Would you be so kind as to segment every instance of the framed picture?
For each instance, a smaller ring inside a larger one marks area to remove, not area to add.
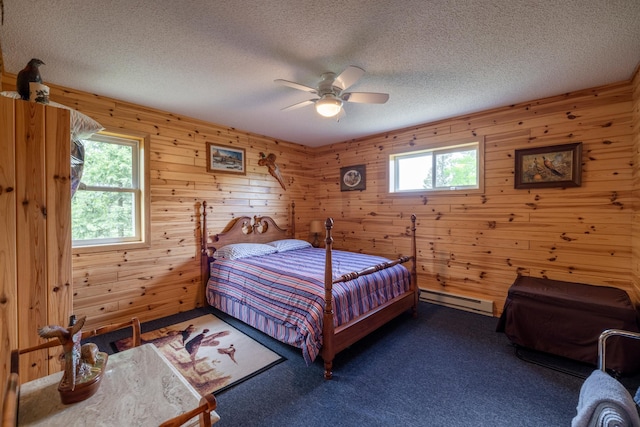
[[[242,175],[246,174],[246,160],[245,149],[241,148],[234,148],[227,146],[207,142],[207,172],[222,172]]]
[[[340,185],[341,191],[366,190],[366,165],[358,165],[356,166],[344,167],[340,169]]]
[[[519,189],[560,187],[577,187],[581,185],[582,142],[568,144],[528,149],[515,150],[515,173],[514,188]]]

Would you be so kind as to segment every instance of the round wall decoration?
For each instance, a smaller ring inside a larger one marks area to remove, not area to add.
[[[341,188],[341,191],[364,190],[366,188],[366,184],[365,165],[354,166],[341,168],[341,180],[340,184]]]
[[[362,176],[360,172],[354,169],[350,169],[352,170],[347,171],[343,177],[343,181],[346,186],[350,187],[354,187],[358,185],[362,180]]]

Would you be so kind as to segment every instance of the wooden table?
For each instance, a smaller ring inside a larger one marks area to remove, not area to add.
[[[68,405],[62,404],[57,388],[63,372],[59,372],[24,384],[20,387],[19,415],[19,425],[74,426],[155,426],[175,416],[197,407],[201,397],[196,391],[158,350],[153,344],[146,344],[125,351],[110,355],[107,364],[107,370],[96,394],[81,402]],[[219,415],[211,411],[212,424],[219,420]],[[194,417],[189,425],[197,425],[199,417]]]

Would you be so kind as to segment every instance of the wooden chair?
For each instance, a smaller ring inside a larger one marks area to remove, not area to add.
[[[18,373],[11,372],[8,378],[7,385],[5,392],[2,409],[2,426],[8,427],[11,426],[17,426],[18,412],[18,406],[20,382]]]
[[[141,345],[141,329],[139,319],[135,317],[129,321],[118,324],[100,327],[91,331],[87,331],[83,332],[82,337],[83,340],[92,337],[128,327],[131,326],[132,328],[132,334],[133,339],[132,346],[136,347]]]
[[[139,346],[141,341],[140,322],[137,317],[133,317],[130,321],[105,326],[89,331],[82,332],[82,339],[93,337],[122,329],[128,327],[132,327],[133,337],[132,345],[135,347]],[[11,350],[11,372],[19,373],[20,367],[20,355],[47,348],[55,347],[60,345],[60,341],[56,339],[54,340],[50,340],[44,343],[25,348]]]
[[[141,329],[139,319],[135,317],[129,321],[117,324],[104,326],[93,330],[83,332],[81,339],[84,340],[84,339],[111,332],[128,327],[132,327],[132,335],[133,339],[132,346],[136,347],[141,344]],[[11,372],[19,373],[19,356],[26,353],[53,347],[59,346],[60,342],[56,339],[52,339],[44,343],[34,346],[26,348],[12,350],[11,355]]]
[[[211,411],[215,410],[217,406],[217,402],[215,396],[212,394],[208,394],[201,398],[199,406],[190,411],[170,419],[162,423],[159,427],[178,427],[183,425],[197,415],[199,415],[199,427],[211,427],[211,417],[210,415]]]
[[[55,338],[44,343],[31,347],[20,349],[15,349],[11,351],[10,370],[10,375],[8,379],[6,391],[2,409],[2,426],[13,426],[17,425],[19,394],[20,383],[19,374],[19,356],[28,353],[35,351],[59,346],[60,342]],[[128,327],[132,327],[132,333],[133,339],[132,343],[133,347],[141,345],[141,329],[139,319],[134,317],[129,321],[117,324],[105,326],[92,330],[83,332],[81,340]]]

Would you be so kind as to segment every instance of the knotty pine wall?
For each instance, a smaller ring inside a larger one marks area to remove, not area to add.
[[[72,107],[93,118],[110,130],[129,130],[150,134],[151,188],[151,247],[147,249],[93,253],[73,253],[73,312],[79,316],[88,315],[87,328],[120,321],[136,316],[145,321],[201,306],[204,300],[199,265],[200,214],[201,202],[205,199],[209,203],[208,221],[211,232],[220,232],[234,216],[246,215],[270,215],[286,227],[290,226],[290,201],[300,200],[310,191],[314,182],[310,149],[306,147],[187,118],[72,89],[50,85],[50,100]],[[245,176],[208,173],[206,169],[206,141],[246,148],[247,172]],[[264,166],[258,166],[259,152],[275,153],[287,185],[285,192]],[[15,76],[3,76],[5,90],[15,90]],[[299,222],[298,230],[310,229],[307,222]]]
[[[632,117],[632,88],[627,82],[524,103],[323,147],[315,151],[319,174],[313,206],[315,216],[332,216],[337,219],[335,230],[337,240],[349,243],[350,249],[391,255],[408,251],[408,241],[403,235],[410,213],[418,216],[418,270],[420,287],[493,300],[496,314],[500,313],[509,286],[519,274],[593,284],[619,287],[633,293],[631,232],[635,202],[632,153],[634,141]],[[443,141],[454,142],[478,136],[485,139],[485,194],[435,194],[395,195],[387,193],[386,171],[389,154],[410,149],[423,149]],[[514,150],[570,143],[583,142],[583,175],[581,188],[514,190]],[[340,193],[338,183],[340,166],[366,164],[367,186],[365,191]]]
[[[124,320],[135,315],[144,321],[202,305],[199,265],[199,210],[201,200],[208,200],[210,232],[220,232],[231,218],[244,214],[270,215],[290,227],[290,201],[296,201],[296,236],[308,239],[308,221],[333,216],[335,247],[390,256],[409,253],[408,225],[410,213],[418,215],[418,286],[492,300],[496,316],[500,313],[509,286],[519,274],[619,287],[637,296],[632,287],[640,282],[637,264],[631,237],[636,197],[632,154],[637,142],[638,114],[635,110],[636,135],[633,128],[633,88],[638,92],[637,76],[635,81],[571,93],[318,148],[310,148],[71,89],[51,85],[51,100],[66,104],[98,120],[109,129],[127,129],[151,135],[151,193],[152,243],[149,249],[78,255],[73,256],[74,313],[89,316],[89,326]],[[485,138],[485,194],[388,195],[386,173],[388,155],[397,149],[429,147],[431,143],[464,139],[477,135]],[[514,150],[573,142],[583,141],[583,184],[581,188],[521,190],[513,189]],[[207,140],[247,149],[248,173],[244,176],[206,173],[205,150]],[[368,188],[361,192],[339,192],[339,168],[366,163]],[[275,154],[288,184],[285,192],[258,162],[260,151]],[[16,76],[3,75],[4,90],[13,90]]]
[[[633,149],[631,157],[633,173],[633,205],[632,232],[632,261],[631,265],[634,295],[636,301],[640,300],[640,66],[636,71],[632,81],[633,99],[632,113],[633,131]]]

